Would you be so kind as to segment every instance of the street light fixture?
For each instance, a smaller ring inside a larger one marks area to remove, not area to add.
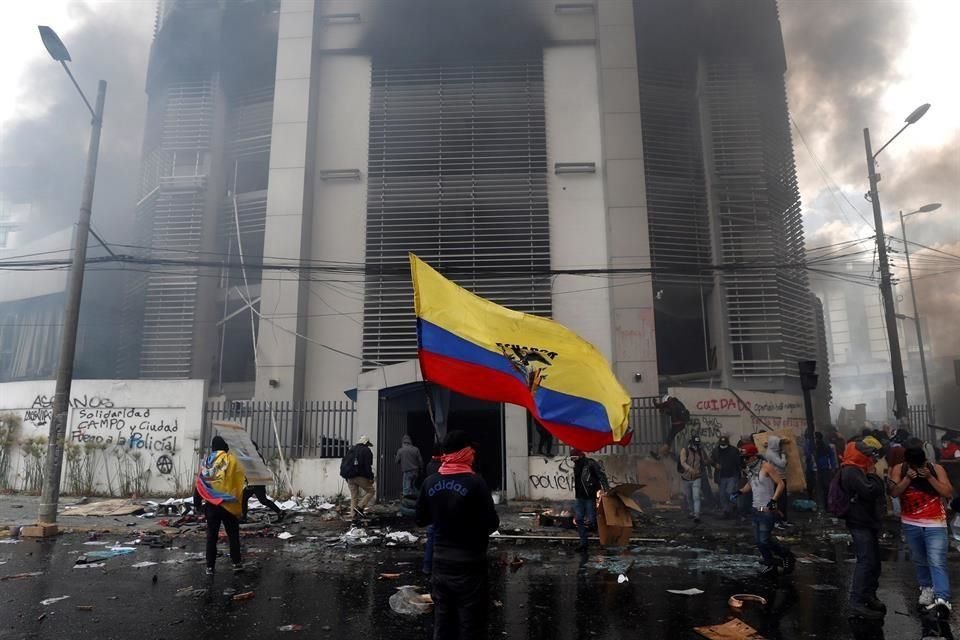
[[[921,327],[910,259],[909,248],[909,243],[906,236],[905,219],[918,213],[926,213],[934,211],[941,207],[941,203],[929,203],[913,211],[906,213],[900,212],[900,218],[902,234],[910,284],[914,315],[912,319],[914,322],[917,338],[927,411],[927,423],[934,423],[933,408],[929,385]]]
[[[930,108],[929,102],[914,110],[906,119],[903,127],[875,153],[872,150],[869,129],[865,127],[863,131],[868,169],[869,189],[867,196],[873,206],[878,257],[881,278],[880,287],[883,303],[887,334],[890,349],[895,401],[894,406],[894,414],[901,424],[906,417],[908,408],[903,366],[896,323],[890,271],[886,248],[886,242],[878,190],[879,177],[876,171],[876,157],[908,127],[917,122]]]
[[[39,26],[40,37],[53,60],[60,62],[76,88],[92,116],[92,126],[86,163],[86,173],[83,185],[81,204],[74,242],[72,262],[67,285],[63,329],[47,448],[43,486],[38,515],[39,523],[56,523],[63,458],[63,451],[71,390],[84,271],[99,148],[106,91],[106,81],[99,81],[95,108],[91,105],[66,64],[71,58],[65,45],[50,27]]]

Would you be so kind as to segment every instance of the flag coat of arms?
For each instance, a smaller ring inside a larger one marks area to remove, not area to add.
[[[607,361],[594,346],[558,322],[512,310],[475,295],[452,282],[414,255],[410,254],[417,324],[419,360],[424,379],[471,397],[489,401],[510,403],[526,407],[539,423],[567,445],[587,451],[594,451],[612,443],[627,445],[632,435],[629,423],[630,397],[616,379]]]

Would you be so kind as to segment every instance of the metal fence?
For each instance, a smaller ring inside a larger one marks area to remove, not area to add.
[[[267,460],[276,457],[281,447],[284,458],[342,458],[354,441],[354,430],[356,407],[354,402],[348,400],[295,402],[289,401],[245,401],[241,402],[219,401],[208,402],[205,408],[203,442],[207,443],[212,436],[212,421],[226,421],[242,424],[258,445],[263,456]]]
[[[633,429],[633,436],[629,445],[625,447],[618,445],[609,445],[594,453],[598,455],[619,454],[647,455],[652,451],[659,450],[669,429],[669,418],[658,410],[654,404],[658,397],[633,397],[631,401],[629,422]],[[538,454],[539,436],[532,419],[529,419],[528,438],[530,456]],[[557,442],[554,448],[554,454],[562,456],[569,455],[570,446]]]
[[[913,405],[908,408],[909,431],[912,435],[920,438],[936,446],[938,435],[929,425],[935,424],[935,414],[934,407],[928,407],[925,405]]]

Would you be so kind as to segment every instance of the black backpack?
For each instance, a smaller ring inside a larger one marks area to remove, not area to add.
[[[357,469],[358,461],[356,446],[349,449],[346,455],[342,459],[340,467],[340,476],[343,478],[348,480],[357,477],[358,473]]]

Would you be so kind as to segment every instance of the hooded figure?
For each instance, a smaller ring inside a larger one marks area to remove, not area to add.
[[[400,465],[403,483],[403,496],[416,496],[415,486],[417,477],[423,464],[422,457],[419,449],[413,445],[412,440],[409,435],[404,435],[402,439],[402,443],[395,456],[395,462]]]
[[[214,436],[211,445],[212,452],[203,459],[195,481],[194,502],[197,507],[202,499],[207,525],[206,558],[208,576],[213,574],[217,553],[217,544],[221,523],[226,531],[229,542],[231,558],[235,571],[242,571],[239,532],[239,518],[242,512],[242,500],[245,481],[245,474],[239,462],[233,454],[229,453],[229,447],[222,437]]]

